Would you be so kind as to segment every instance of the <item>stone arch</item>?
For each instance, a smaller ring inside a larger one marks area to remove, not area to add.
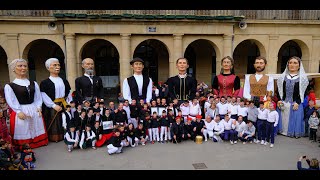
[[[142,58],[145,62],[143,73],[148,75],[153,81],[155,84],[159,82],[160,81],[164,82],[168,79],[169,75],[169,51],[167,45],[162,41],[158,39],[154,38],[150,39],[147,39],[139,43],[135,48],[133,55],[133,57],[138,57]]]
[[[65,65],[65,57],[64,52],[60,46],[55,42],[51,40],[47,39],[36,39],[31,42],[25,47],[23,51],[22,58],[27,60],[28,61],[29,69],[29,79],[32,80],[36,81],[39,83],[43,80],[49,77],[49,73],[45,66],[45,61],[50,58],[58,58],[61,66],[61,70],[59,76],[63,78],[66,78]]]
[[[211,41],[207,39],[204,39],[200,38],[202,39],[197,39],[189,43],[184,52],[184,57],[186,57],[189,61],[189,67],[187,71],[187,73],[195,77],[197,80],[206,82],[209,85],[211,85],[214,77],[217,74],[216,69],[217,57],[219,57],[220,52],[217,45]],[[210,76],[207,75],[210,74]]]
[[[99,38],[90,40],[84,44],[81,48],[80,52],[80,56],[81,61],[86,58],[91,58],[94,60],[95,68],[95,74],[101,78],[103,83],[104,90],[104,94],[108,100],[113,101],[117,101],[117,96],[120,91],[120,82],[119,73],[120,69],[119,64],[119,52],[115,45],[109,41],[104,39],[97,39]]]
[[[235,61],[235,74],[237,74],[240,78],[244,78],[245,73],[246,74],[250,74],[255,73],[255,70],[253,65],[256,57],[261,56],[266,57],[267,55],[266,50],[264,46],[259,40],[253,39],[245,39],[235,46],[236,47],[233,52],[233,57]]]
[[[7,61],[8,58],[5,50],[1,45],[0,47],[0,86],[1,84],[3,88],[4,86],[4,84],[9,83],[10,79],[9,78],[9,71]]]
[[[306,72],[308,72],[309,69],[310,53],[309,49],[307,45],[304,41],[296,39],[291,39],[282,44],[279,50],[278,55],[277,69],[277,73],[282,73],[284,70],[287,62],[289,58],[293,56],[297,56],[301,58],[302,61]]]

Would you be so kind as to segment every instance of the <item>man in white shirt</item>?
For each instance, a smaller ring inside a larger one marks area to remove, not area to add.
[[[132,76],[123,80],[123,93],[124,99],[127,99],[131,105],[132,98],[138,100],[143,99],[145,103],[151,104],[150,103],[151,98],[152,100],[152,79],[142,74],[142,73],[144,66],[144,61],[140,58],[135,58],[130,61],[131,68],[132,68],[134,72]]]
[[[219,103],[218,102],[217,106],[219,110],[219,114],[221,119],[224,119],[224,117],[228,112],[228,105],[224,96],[222,96]]]
[[[271,77],[264,74],[264,71],[267,64],[267,61],[265,57],[258,56],[255,60],[254,66],[256,71],[256,73],[251,75],[245,75],[244,92],[243,97],[249,100],[252,100],[257,108],[259,107],[259,102],[266,98],[266,96],[270,90],[273,95],[274,90],[274,79]]]
[[[195,97],[192,102],[193,103],[188,103],[190,104],[189,107],[189,116],[191,116],[193,120],[195,119],[197,115],[201,115],[201,109],[197,99]]]

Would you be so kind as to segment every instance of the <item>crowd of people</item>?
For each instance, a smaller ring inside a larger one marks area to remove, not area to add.
[[[15,72],[17,78],[12,82],[5,85],[0,95],[1,141],[1,169],[10,169],[14,164],[21,169],[33,169],[35,158],[32,148],[48,145],[48,141],[55,142],[64,141],[67,151],[71,152],[75,149],[99,148],[106,145],[108,155],[123,153],[123,147],[134,147],[141,145],[160,143],[173,143],[178,144],[187,140],[195,141],[198,136],[205,142],[209,140],[213,142],[228,142],[232,145],[240,141],[244,144],[253,143],[264,145],[273,148],[276,143],[275,137],[279,133],[286,136],[298,138],[308,135],[313,142],[317,140],[316,132],[319,126],[319,114],[315,106],[315,99],[308,85],[308,80],[299,57],[293,57],[288,60],[287,67],[277,82],[277,92],[275,92],[274,79],[263,73],[268,61],[263,57],[257,57],[254,64],[257,73],[245,77],[244,89],[240,87],[240,78],[234,74],[234,60],[228,56],[221,60],[221,73],[215,77],[211,87],[187,75],[186,71],[189,66],[187,58],[179,58],[176,63],[179,74],[170,78],[165,82],[159,82],[157,88],[150,77],[142,73],[144,66],[144,61],[139,58],[133,58],[130,63],[133,72],[132,76],[124,79],[122,87],[123,94],[119,94],[119,102],[117,108],[114,102],[105,103],[101,78],[94,75],[94,61],[90,58],[85,58],[82,62],[82,66],[85,72],[83,76],[76,78],[74,96],[68,81],[59,77],[60,69],[59,59],[53,58],[49,59],[44,63],[51,76],[41,82],[39,87],[36,82],[27,80],[28,66],[27,60],[17,59],[10,64],[11,70]],[[6,126],[6,119],[10,120],[10,130]]]

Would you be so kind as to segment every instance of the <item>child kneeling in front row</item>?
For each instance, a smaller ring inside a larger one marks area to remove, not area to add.
[[[64,139],[65,144],[67,144],[68,150],[68,152],[71,152],[73,149],[78,147],[79,140],[79,136],[77,132],[75,131],[76,127],[73,122],[72,124],[71,122],[69,129],[65,134]]]
[[[123,147],[121,142],[120,131],[119,129],[115,129],[115,133],[114,134],[110,139],[107,146],[108,150],[107,151],[109,155],[116,153],[117,153],[117,154],[122,152],[122,147]]]

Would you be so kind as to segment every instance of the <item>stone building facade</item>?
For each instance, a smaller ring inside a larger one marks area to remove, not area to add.
[[[265,56],[268,60],[267,73],[281,73],[288,58],[294,55],[302,58],[307,73],[319,73],[320,47],[320,10],[314,10],[100,10],[96,11],[92,10],[0,10],[0,83],[3,84],[13,80],[15,76],[8,66],[13,59],[22,58],[28,60],[30,69],[29,78],[39,82],[49,76],[44,64],[45,60],[51,57],[59,58],[63,70],[60,74],[68,79],[74,91],[74,79],[82,75],[81,60],[87,57],[94,58],[96,74],[102,77],[107,92],[119,87],[124,78],[128,77],[133,74],[128,62],[134,57],[141,57],[146,61],[145,70],[155,82],[166,81],[168,77],[178,74],[174,62],[180,57],[187,57],[190,62],[188,72],[198,80],[211,85],[214,76],[220,73],[221,59],[225,56],[232,56],[235,60],[235,73],[243,79],[245,74],[254,72],[253,65],[254,58],[259,55]],[[239,26],[240,21],[244,26]]]

